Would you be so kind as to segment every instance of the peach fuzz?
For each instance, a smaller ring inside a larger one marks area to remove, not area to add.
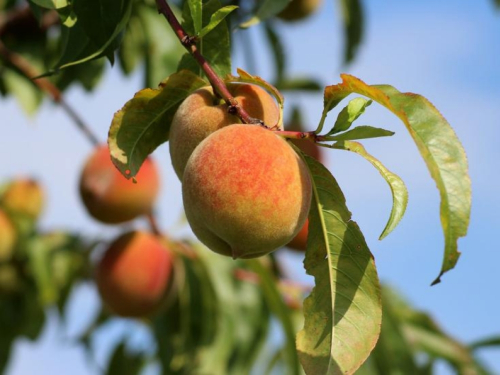
[[[113,242],[97,265],[95,277],[99,292],[105,304],[113,313],[126,317],[141,317],[149,315],[156,311],[161,304],[166,293],[172,271],[173,262],[172,255],[158,238],[149,233],[136,231],[124,234]]]
[[[95,149],[83,168],[80,180],[80,195],[89,214],[96,219],[104,223],[113,224],[125,222],[147,213],[152,209],[159,191],[159,177],[157,167],[151,158],[145,160],[136,177],[137,183],[125,178],[112,163],[107,145]]]
[[[212,87],[208,86],[196,91],[187,97],[179,107],[172,121],[170,132],[169,146],[172,164],[177,175],[181,181],[188,158],[198,144],[215,131],[225,126],[241,122],[237,116],[228,113],[228,105],[214,95]],[[275,126],[279,120],[279,109],[273,97],[257,85],[231,83],[226,86],[230,92],[251,117],[263,120],[266,125]]]
[[[215,252],[235,258],[254,258],[270,252],[286,244],[299,232],[308,215],[312,192],[309,172],[305,164],[285,140],[272,132],[259,126],[234,124],[217,131],[205,139],[195,150],[187,163],[183,183],[183,201],[187,218],[195,235],[207,246]]]

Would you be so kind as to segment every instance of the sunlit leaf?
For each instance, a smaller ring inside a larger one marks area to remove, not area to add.
[[[70,5],[68,0],[31,0],[29,1],[44,8],[51,9],[60,9],[66,7]]]
[[[224,77],[231,73],[231,59],[230,40],[229,33],[226,21],[222,20],[211,32],[197,42],[197,47],[204,57],[219,76]],[[219,0],[210,0],[203,4],[202,13],[203,11],[203,25],[205,26],[209,24],[211,20],[211,16],[223,7]],[[198,75],[202,75],[202,71],[197,61],[193,58],[191,54],[186,53],[182,58],[178,66],[179,71],[185,69],[190,70]],[[186,9],[184,9],[183,16],[184,19],[183,26],[189,35],[195,35],[193,21],[186,13]]]
[[[404,183],[399,176],[391,172],[377,159],[370,155],[360,143],[346,141],[344,142],[337,142],[331,147],[335,148],[342,149],[354,152],[360,155],[370,162],[379,172],[389,185],[392,194],[393,204],[389,219],[382,233],[379,238],[380,240],[387,236],[397,226],[404,215],[408,201],[408,192]]]
[[[23,110],[29,115],[34,115],[41,103],[43,98],[43,93],[26,77],[14,70],[7,68],[3,68],[2,76],[5,89],[14,96]]]
[[[365,110],[372,102],[371,100],[367,100],[363,98],[355,98],[349,102],[347,106],[343,108],[339,114],[332,130],[327,133],[327,135],[334,134],[347,130],[351,127],[352,123],[363,114]]]
[[[194,33],[197,34],[201,31],[202,27],[202,0],[188,0],[187,2],[190,12],[191,18],[193,21]]]
[[[142,45],[143,51],[143,57],[145,58],[144,83],[144,87],[156,87],[160,81],[171,74],[176,71],[178,63],[185,50],[179,42],[177,38],[171,30],[169,25],[163,17],[159,17],[157,11],[149,6],[138,4],[137,15],[140,21],[140,26],[144,33],[144,40]]]
[[[314,196],[309,217],[309,232],[308,243],[304,265],[307,273],[315,277],[315,286],[311,294],[304,302],[305,327],[297,334],[297,347],[300,359],[306,374],[352,374],[366,359],[375,345],[379,336],[382,312],[380,287],[372,255],[357,224],[351,220],[351,215],[345,204],[345,199],[335,179],[326,168],[312,158],[304,156],[311,172]]]
[[[451,126],[431,103],[420,95],[409,93],[402,93],[389,85],[380,85],[370,86],[355,77],[346,74],[342,75],[343,83],[325,88],[323,120],[327,115],[325,114],[351,93],[357,93],[368,97],[385,106],[402,120],[417,146],[439,190],[441,198],[440,216],[445,238],[445,248],[442,266],[439,275],[433,284],[440,282],[440,277],[455,266],[460,254],[457,249],[458,239],[466,235],[469,222],[471,203],[471,185],[469,176],[466,156],[462,146]]]
[[[395,134],[394,132],[383,129],[370,126],[359,126],[355,128],[343,133],[331,136],[326,136],[325,139],[329,140],[340,141],[344,141],[374,138],[391,136]]]
[[[130,178],[135,176],[146,157],[157,147],[168,140],[170,124],[177,108],[188,95],[197,89],[207,85],[205,81],[189,71],[181,71],[172,75],[164,81],[159,89],[145,89],[138,92],[134,97],[126,103],[122,109],[115,113],[109,132],[108,143],[113,162],[126,178]]]
[[[53,250],[49,240],[45,237],[41,237],[33,240],[28,248],[28,257],[30,265],[38,290],[38,298],[42,304],[47,305],[55,303],[58,295],[58,288],[52,277],[52,263],[51,258]]]
[[[221,8],[211,15],[209,23],[199,32],[195,30],[198,34],[199,39],[204,37],[213,30],[233,11],[239,7],[237,6],[226,6]]]

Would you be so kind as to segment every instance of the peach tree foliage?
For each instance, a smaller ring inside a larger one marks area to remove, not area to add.
[[[288,287],[277,279],[273,268],[257,260],[232,260],[210,252],[198,244],[172,243],[176,255],[170,296],[161,312],[145,321],[155,343],[149,352],[131,352],[124,341],[117,345],[108,364],[108,373],[138,373],[150,362],[159,362],[163,373],[241,374],[256,368],[281,369],[290,374],[330,374],[352,373],[383,374],[392,371],[423,374],[432,372],[434,357],[446,360],[459,371],[484,370],[474,357],[474,350],[488,344],[480,343],[470,349],[445,334],[431,318],[413,309],[380,285],[373,257],[357,224],[352,219],[340,187],[328,168],[297,150],[307,165],[312,181],[312,200],[309,215],[309,234],[304,263],[305,271],[314,278],[315,285],[301,308],[292,308],[283,298]],[[134,178],[148,156],[169,139],[169,128],[176,110],[189,94],[214,82],[198,62],[189,43],[183,47],[153,1],[111,0],[31,0],[28,5],[34,21],[43,25],[50,14],[57,14],[53,25],[61,25],[59,34],[40,27],[29,38],[13,29],[0,29],[2,51],[9,49],[29,60],[34,68],[61,91],[76,83],[92,91],[103,73],[105,59],[117,64],[126,75],[142,67],[144,87],[116,112],[110,124],[108,143],[114,164],[126,178]],[[396,115],[412,137],[441,195],[440,215],[445,239],[443,261],[435,283],[458,261],[457,240],[467,232],[471,200],[470,183],[464,151],[451,126],[429,101],[418,94],[402,93],[390,85],[370,85],[353,76],[343,74],[340,82],[324,87],[324,110],[315,132],[300,133],[323,147],[355,152],[371,163],[388,183],[393,199],[392,211],[380,238],[387,236],[401,220],[407,207],[408,195],[404,182],[365,149],[359,139],[393,136],[392,132],[373,126],[353,126],[374,101]],[[289,77],[277,17],[287,5],[288,0],[224,1],[187,0],[170,4],[197,48],[221,83],[240,82],[256,84],[272,94],[281,108],[281,125],[286,104],[281,91],[323,89],[319,81]],[[0,349],[0,367],[5,366],[15,337],[37,338],[44,324],[44,307],[57,306],[62,316],[73,285],[91,277],[89,258],[95,244],[74,234],[39,231],[35,219],[26,217],[0,203],[11,217],[19,235],[15,264],[0,264],[0,276],[15,274],[14,292],[2,295]],[[238,36],[250,27],[262,28],[272,53],[275,72],[272,82],[231,66],[231,45],[238,47]],[[27,112],[34,112],[41,101],[43,92],[26,78],[26,71],[11,63],[3,64],[0,85],[1,94],[16,96]],[[362,38],[363,15],[360,1],[338,0],[344,12],[345,62],[351,61]],[[83,334],[75,339],[91,350],[92,336],[113,319],[104,309]],[[284,338],[266,357],[260,349],[268,343],[270,320],[277,319]],[[17,6],[12,0],[1,4],[5,13]],[[423,364],[416,358],[425,352],[430,362]],[[351,94],[361,95],[337,108]],[[284,138],[299,136],[285,128]],[[333,109],[339,109],[336,119],[327,116]],[[16,315],[17,324],[9,324]]]

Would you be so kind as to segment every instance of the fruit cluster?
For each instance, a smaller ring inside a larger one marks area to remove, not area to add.
[[[126,317],[142,317],[155,313],[166,296],[173,268],[173,255],[167,242],[161,238],[145,231],[133,231],[121,235],[110,244],[96,265],[95,276],[97,287],[103,301],[113,313]],[[87,212],[95,219],[106,224],[120,224],[151,212],[159,191],[159,175],[157,166],[151,158],[146,159],[136,177],[136,183],[125,178],[112,163],[108,147],[100,146],[95,149],[84,165],[80,179],[80,194]]]
[[[173,166],[182,183],[183,201],[187,219],[194,233],[202,243],[215,252],[235,258],[255,258],[266,254],[290,242],[303,227],[308,215],[311,199],[311,180],[306,166],[284,138],[261,126],[242,124],[238,117],[228,113],[228,107],[215,95],[210,87],[205,87],[193,93],[182,103],[174,117],[171,128],[170,151]],[[275,101],[266,91],[255,85],[245,84],[229,84],[229,90],[251,117],[262,119],[264,123],[274,127],[279,121],[279,110]]]
[[[189,95],[179,107],[172,121],[170,132],[170,153],[173,167],[182,184],[183,201],[187,219],[194,233],[202,243],[215,252],[235,258],[255,258],[266,254],[290,243],[292,247],[304,249],[307,236],[307,220],[311,199],[311,179],[305,163],[286,140],[263,126],[242,124],[239,117],[229,112],[227,104],[216,95],[211,87],[204,87]],[[121,235],[110,244],[96,266],[95,278],[101,296],[105,304],[116,314],[129,317],[146,316],[156,311],[166,296],[173,269],[174,256],[169,244],[158,236],[141,231],[134,231]],[[146,159],[136,177],[137,183],[128,180],[113,166],[107,146],[97,147],[84,165],[80,180],[80,194],[88,213],[98,221],[108,224],[119,224],[151,212],[159,191],[159,172],[152,159]],[[278,128],[280,111],[275,101],[267,91],[254,84],[230,83],[227,89],[251,117],[261,119],[266,125]]]

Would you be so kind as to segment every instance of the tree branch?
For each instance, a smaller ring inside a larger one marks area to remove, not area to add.
[[[38,88],[50,96],[55,103],[59,104],[64,111],[65,111],[75,124],[84,134],[89,141],[95,146],[100,143],[98,139],[77,113],[64,99],[61,92],[51,81],[44,77],[35,79],[32,78],[39,75],[39,72],[33,67],[29,61],[22,56],[10,50],[0,40],[0,57],[7,63],[11,65],[21,72],[26,78],[31,80]]]
[[[213,69],[208,62],[202,55],[196,45],[196,37],[188,35],[172,11],[166,0],[156,0],[159,13],[164,15],[173,30],[182,44],[198,63],[202,69],[215,90],[229,106],[228,112],[239,116],[243,123],[250,124],[258,124],[266,126],[262,120],[251,117],[238,103],[237,101],[228,90],[224,82]]]
[[[20,7],[16,7],[9,11],[0,14],[0,37],[8,33],[31,35],[30,33],[42,33],[51,27],[59,23],[59,17],[56,11],[49,11],[44,13],[40,21],[37,20],[33,14],[30,7],[27,5]]]

